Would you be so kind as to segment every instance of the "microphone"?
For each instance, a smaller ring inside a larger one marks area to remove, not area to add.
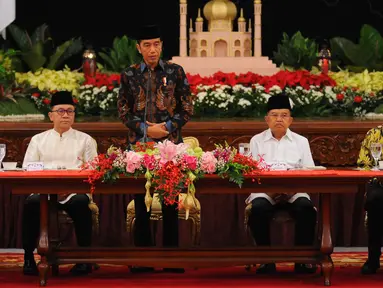
[[[150,102],[152,93],[151,92],[151,69],[149,65],[146,65],[146,66],[148,70],[148,80],[146,92],[145,106],[144,115],[144,143],[148,143],[147,132],[148,127],[146,123],[147,119],[146,120],[147,114],[147,110],[148,102],[149,100]]]

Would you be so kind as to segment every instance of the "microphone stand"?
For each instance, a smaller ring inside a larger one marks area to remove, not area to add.
[[[145,106],[144,115],[144,143],[146,143],[148,142],[147,135],[147,131],[148,127],[146,123],[148,101],[152,100],[151,99],[151,69],[148,64],[147,66],[148,70],[148,80],[146,92]]]

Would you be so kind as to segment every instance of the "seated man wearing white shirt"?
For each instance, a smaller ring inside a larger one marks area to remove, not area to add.
[[[32,137],[24,158],[23,167],[25,167],[31,162],[43,162],[45,169],[79,169],[83,163],[93,159],[97,154],[97,149],[96,144],[92,137],[82,132],[70,128],[74,122],[75,112],[75,107],[71,93],[62,91],[54,94],[51,100],[51,110],[48,115],[53,124],[53,129],[43,132]],[[66,211],[73,221],[78,245],[86,247],[91,245],[92,229],[92,216],[91,211],[88,206],[90,200],[88,195],[74,194],[58,196],[58,209]],[[40,219],[40,205],[39,194],[32,194],[26,199],[23,216],[23,249],[25,250],[23,272],[26,275],[38,275],[37,267],[34,259],[33,252],[37,245],[37,240],[39,235]],[[90,264],[77,264],[70,270],[73,274],[78,275],[90,273],[92,269]]]
[[[267,115],[265,118],[269,128],[261,133],[256,135],[251,139],[250,146],[250,150],[253,158],[258,160],[261,156],[267,164],[270,165],[270,169],[281,170],[293,169],[302,166],[304,167],[315,166],[312,157],[308,140],[304,137],[292,132],[289,128],[292,122],[290,99],[284,94],[270,97],[267,106]],[[281,193],[253,193],[247,198],[246,202],[252,204],[251,215],[248,222],[257,245],[262,246],[266,246],[270,245],[270,222],[275,212],[280,209],[284,209],[288,211],[295,220],[295,245],[304,246],[308,246],[313,245],[315,235],[316,217],[316,211],[307,193],[297,193],[293,195],[283,194],[283,188],[281,188]],[[311,265],[299,264],[295,264],[295,271],[299,273],[314,273],[317,269]],[[271,273],[276,271],[276,267],[274,263],[260,265],[256,273]]]

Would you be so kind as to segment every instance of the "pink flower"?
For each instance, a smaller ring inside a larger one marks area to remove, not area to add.
[[[154,155],[150,155],[146,154],[143,157],[143,163],[144,167],[145,167],[150,170],[151,170],[155,168],[155,163],[156,161]]]
[[[184,154],[183,156],[183,160],[186,164],[187,168],[193,170],[197,169],[197,157]]]
[[[124,161],[126,164],[126,171],[129,173],[134,173],[136,169],[140,168],[141,164],[141,160],[143,156],[133,151],[127,151],[129,152],[125,152],[125,156]]]
[[[160,142],[155,146],[159,149],[161,160],[160,158],[160,163],[163,164],[168,162],[171,161],[175,162],[175,157],[176,157],[178,153],[177,149],[177,145],[170,141],[166,140],[162,143]]]
[[[204,152],[201,158],[201,170],[205,172],[210,174],[215,172],[216,170],[217,160],[212,152]]]

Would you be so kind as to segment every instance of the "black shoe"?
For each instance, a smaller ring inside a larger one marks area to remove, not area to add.
[[[33,276],[38,276],[39,274],[35,260],[33,258],[31,259],[26,259],[24,262],[23,269],[23,273],[24,275]]]
[[[271,274],[276,272],[276,267],[275,263],[270,263],[268,264],[262,264],[256,269],[256,273],[259,274]]]
[[[315,273],[317,269],[317,265],[308,264],[304,264],[296,263],[294,269],[295,273],[302,274],[311,274]]]
[[[377,271],[380,267],[380,263],[378,262],[374,262],[367,260],[363,265],[361,269],[361,274],[368,275],[372,274],[376,274]]]
[[[147,267],[135,266],[131,266],[133,267],[129,267],[130,272],[133,273],[150,273],[155,271],[156,270],[152,267]]]
[[[183,268],[163,268],[163,271],[169,273],[178,273],[180,274],[185,273],[185,269]]]
[[[70,269],[70,273],[75,276],[79,276],[86,275],[92,272],[92,264],[86,264],[82,263],[84,264],[76,264]]]

